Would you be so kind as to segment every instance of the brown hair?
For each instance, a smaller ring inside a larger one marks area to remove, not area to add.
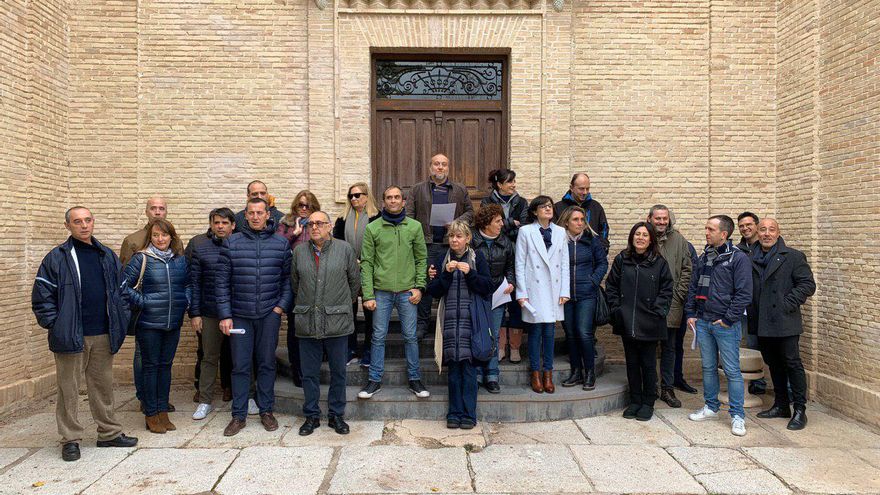
[[[496,216],[501,216],[503,220],[503,210],[501,206],[497,204],[487,204],[479,208],[474,216],[474,226],[477,230],[481,230],[488,226],[493,221]]]
[[[182,245],[174,227],[169,221],[159,218],[151,220],[147,227],[147,234],[144,245],[141,246],[141,250],[145,250],[150,246],[152,238],[152,232],[154,227],[158,227],[160,231],[170,235],[171,239],[169,246],[174,252],[175,255],[183,255]]]
[[[305,198],[307,203],[309,204],[310,214],[321,210],[320,204],[315,195],[310,190],[302,190],[296,195],[291,204],[291,212],[284,217],[285,223],[292,224],[299,217],[298,212],[298,205],[301,198]]]
[[[557,224],[567,230],[567,225],[570,221],[574,213],[579,213],[583,215],[586,224],[586,213],[584,209],[578,206],[572,206],[565,209],[557,221]],[[584,233],[588,233],[591,231],[588,225],[584,232]]]

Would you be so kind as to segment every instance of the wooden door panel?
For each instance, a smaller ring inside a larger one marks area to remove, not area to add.
[[[423,180],[427,175],[427,164],[434,149],[438,131],[434,121],[434,112],[400,112],[389,111],[377,113],[377,135],[374,141],[377,146],[373,186],[376,191],[376,197],[380,197],[383,189],[392,184],[400,185],[407,193],[412,185]]]
[[[500,124],[501,112],[443,112],[443,144],[449,152],[451,167],[450,175],[452,179],[465,185],[473,199],[481,199],[487,195],[487,179],[489,171],[501,167],[502,145]]]

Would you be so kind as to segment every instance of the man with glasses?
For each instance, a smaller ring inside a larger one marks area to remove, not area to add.
[[[280,220],[285,215],[274,206],[274,202],[275,198],[269,194],[266,184],[259,180],[254,180],[249,183],[247,187],[247,200],[256,198],[264,200],[269,206],[269,217],[274,221],[274,225],[278,227]],[[234,232],[237,233],[241,231],[247,223],[246,216],[246,208],[235,214],[235,228]]]
[[[355,253],[351,246],[343,240],[333,239],[329,215],[322,211],[310,214],[306,226],[310,234],[310,240],[294,248],[291,264],[290,280],[296,303],[293,309],[295,316],[295,330],[299,343],[304,396],[303,413],[306,419],[298,431],[301,436],[311,435],[320,424],[320,410],[319,406],[320,388],[319,378],[322,359],[325,352],[328,358],[331,378],[328,396],[328,424],[337,434],[349,434],[349,426],[344,422],[348,336],[353,333],[352,302],[356,300],[360,284],[360,273]]]

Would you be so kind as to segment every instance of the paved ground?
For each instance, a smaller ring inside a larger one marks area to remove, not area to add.
[[[171,415],[179,429],[162,436],[146,432],[130,388],[117,391],[118,410],[128,433],[141,438],[137,449],[95,449],[93,431],[88,434],[79,463],[64,463],[60,458],[52,400],[0,419],[0,494],[154,494],[475,493],[720,493],[743,494],[838,493],[880,493],[880,434],[815,404],[809,407],[809,428],[802,432],[787,432],[784,420],[760,421],[749,411],[746,437],[731,436],[728,420],[696,424],[686,419],[688,409],[699,407],[699,397],[689,396],[683,409],[661,408],[649,423],[622,419],[619,412],[584,420],[523,424],[482,423],[473,431],[447,430],[442,421],[351,422],[352,434],[339,437],[324,425],[312,436],[303,438],[296,434],[302,418],[279,415],[280,430],[268,434],[254,418],[238,436],[226,439],[221,433],[229,418],[227,405],[201,422],[189,419],[194,407],[189,390],[176,390],[172,398],[179,411]],[[83,418],[90,418],[87,403],[83,397]]]

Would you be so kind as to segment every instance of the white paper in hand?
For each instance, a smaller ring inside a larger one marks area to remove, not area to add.
[[[446,226],[454,220],[455,217],[456,203],[447,203],[445,204],[436,204],[431,206],[431,213],[429,221],[429,226]]]
[[[511,285],[505,281],[497,288],[492,297],[492,309],[496,309],[498,307],[511,301],[511,294],[504,294],[505,290]]]
[[[537,310],[528,302],[530,301],[525,301],[523,305],[523,308],[530,312],[533,315],[535,315]]]
[[[246,330],[242,328],[233,328],[229,330],[230,335],[231,334],[245,334],[246,332]]]

